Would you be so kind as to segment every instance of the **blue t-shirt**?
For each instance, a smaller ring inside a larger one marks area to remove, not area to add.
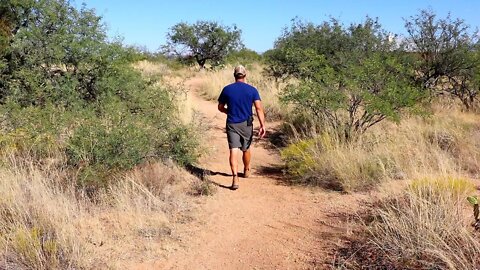
[[[256,88],[246,83],[242,82],[235,82],[223,88],[223,89],[218,99],[219,103],[227,105],[227,123],[240,123],[246,121],[252,114],[252,106],[255,100],[260,100],[259,94]]]

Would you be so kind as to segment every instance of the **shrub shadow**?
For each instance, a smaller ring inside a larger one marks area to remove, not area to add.
[[[285,167],[282,165],[278,165],[274,164],[276,165],[263,166],[259,166],[261,167],[257,168],[257,173],[262,176],[274,179],[278,182],[282,183],[286,183],[285,184],[289,182],[286,177],[284,171]]]
[[[215,175],[219,175],[227,177],[231,176],[233,175],[226,173],[222,172],[210,171],[212,170],[202,168],[192,164],[185,165],[185,169],[191,174],[203,181],[207,181],[212,184],[219,187],[229,189],[231,189],[231,186],[227,186],[216,182],[211,180],[208,176]]]
[[[255,130],[253,142],[254,145],[259,145],[268,150],[277,150],[277,149],[286,147],[288,145],[288,141],[286,135],[281,131],[276,130],[270,131],[268,130],[263,139],[258,138],[258,130]]]

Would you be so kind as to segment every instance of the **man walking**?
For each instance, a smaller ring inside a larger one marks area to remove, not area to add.
[[[245,82],[246,74],[246,69],[241,65],[234,68],[234,74],[235,82],[224,87],[218,99],[218,110],[227,114],[227,125],[226,123],[227,136],[230,152],[229,160],[233,178],[231,189],[235,190],[239,188],[238,181],[238,167],[237,154],[240,149],[243,153],[242,159],[244,166],[244,177],[248,178],[250,174],[250,162],[251,156],[250,147],[253,137],[253,122],[252,107],[254,104],[260,124],[259,137],[263,138],[266,132],[264,112],[259,94],[256,88],[250,85]]]

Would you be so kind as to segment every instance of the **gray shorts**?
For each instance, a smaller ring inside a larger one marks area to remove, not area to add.
[[[253,125],[247,125],[247,121],[239,123],[227,123],[226,127],[228,143],[230,149],[239,148],[243,151],[247,151],[252,143],[253,135]]]

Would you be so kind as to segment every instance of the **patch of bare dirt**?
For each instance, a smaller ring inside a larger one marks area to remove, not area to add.
[[[293,187],[282,184],[281,162],[278,151],[265,140],[253,144],[252,153],[252,176],[247,179],[241,178],[239,189],[235,191],[225,188],[231,184],[231,179],[228,161],[228,145],[224,131],[225,115],[217,111],[217,103],[200,99],[197,92],[200,81],[196,78],[191,78],[187,82],[195,107],[203,118],[202,122],[209,125],[206,143],[209,149],[209,154],[203,157],[198,167],[210,173],[208,177],[217,187],[217,191],[213,196],[207,197],[194,221],[177,226],[173,233],[178,237],[178,243],[165,251],[166,257],[132,267],[136,269],[329,269],[334,259],[333,249],[341,243],[349,233],[349,224],[350,215],[365,195],[346,195],[303,187]],[[267,123],[270,132],[277,126]],[[239,170],[243,172],[243,166],[239,166]]]

